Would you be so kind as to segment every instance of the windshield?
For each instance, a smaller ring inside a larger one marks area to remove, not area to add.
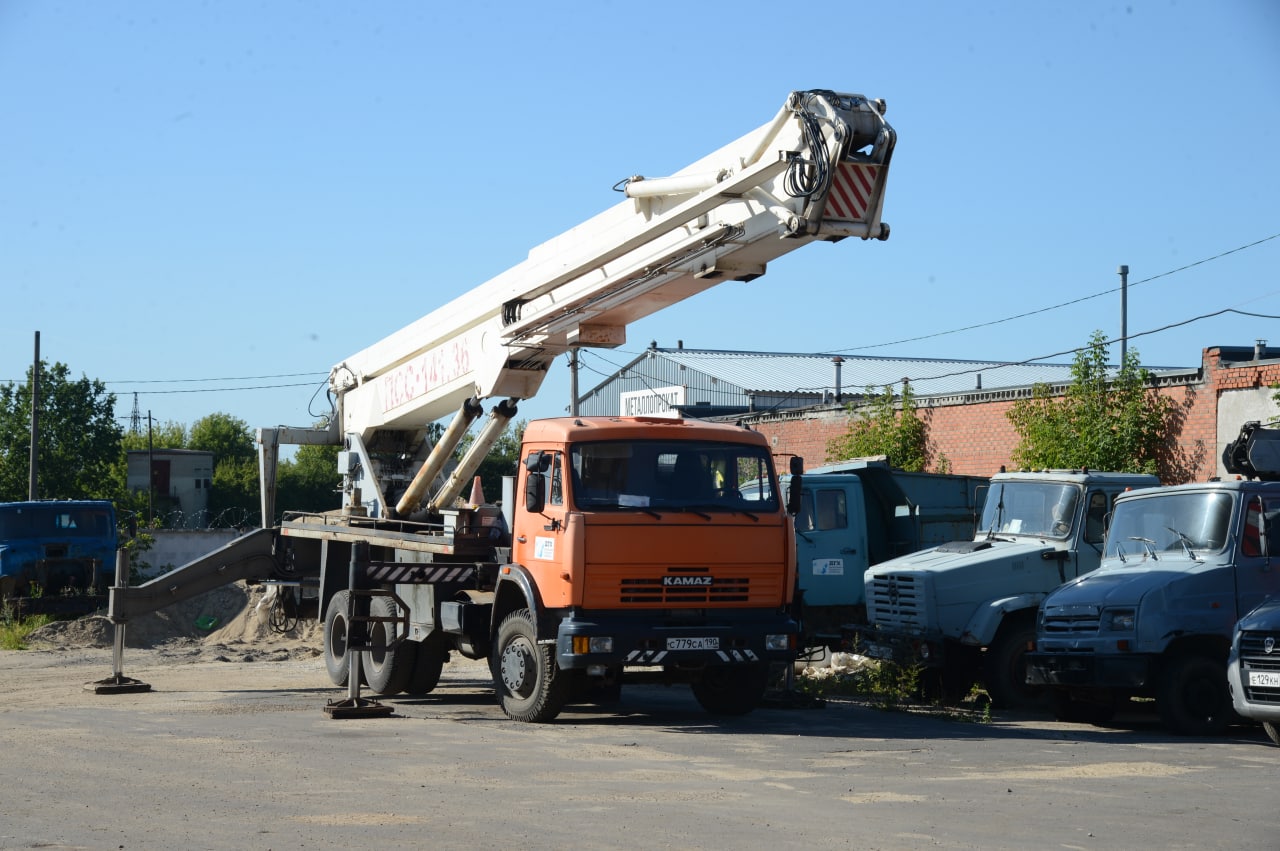
[[[1010,481],[993,483],[984,505],[980,531],[996,534],[1021,535],[1056,538],[1067,538],[1071,533],[1081,490],[1076,485],[1042,482]]]
[[[1225,493],[1179,493],[1117,503],[1107,535],[1106,557],[1154,556],[1158,558],[1167,551],[1194,555],[1221,550],[1226,542],[1232,507],[1232,495]]]
[[[630,507],[718,509],[769,512],[778,510],[777,485],[766,449],[741,444],[698,441],[612,441],[575,444],[571,454],[573,500],[579,509],[623,508]],[[743,493],[742,486],[750,482],[750,494]]]

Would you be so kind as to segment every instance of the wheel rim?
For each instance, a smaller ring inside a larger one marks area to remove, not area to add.
[[[533,692],[535,659],[533,647],[526,638],[521,636],[515,638],[503,649],[500,668],[503,684],[511,694],[521,698],[527,697]]]
[[[345,617],[339,616],[333,620],[330,632],[330,645],[333,656],[337,659],[342,659],[347,654],[347,630]]]

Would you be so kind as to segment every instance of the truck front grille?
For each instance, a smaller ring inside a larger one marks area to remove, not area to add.
[[[708,604],[746,603],[750,598],[750,581],[747,577],[731,578],[716,578],[713,585],[699,586],[665,586],[661,577],[650,578],[630,578],[621,580],[619,602],[626,604],[658,604],[680,606]]]
[[[1045,635],[1052,636],[1068,636],[1093,635],[1098,633],[1101,622],[1097,613],[1072,613],[1070,614],[1046,614],[1043,621],[1042,630]]]
[[[927,619],[926,606],[927,581],[925,577],[909,573],[876,575],[867,590],[867,615],[870,622],[884,628],[916,631],[923,628]]]
[[[1280,632],[1243,632],[1240,639],[1239,652],[1242,685],[1246,698],[1249,702],[1261,704],[1280,705],[1280,687],[1250,686],[1249,681],[1249,672],[1267,672],[1280,674]],[[1269,654],[1266,649],[1268,639],[1271,639],[1272,650]]]

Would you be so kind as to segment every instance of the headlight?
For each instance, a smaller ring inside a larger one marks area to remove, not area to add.
[[[1114,610],[1106,614],[1103,621],[1104,628],[1113,631],[1133,632],[1135,624],[1135,612],[1132,610]]]
[[[788,634],[770,634],[765,636],[765,644],[766,650],[773,651],[781,651],[790,649],[790,640],[791,636]]]

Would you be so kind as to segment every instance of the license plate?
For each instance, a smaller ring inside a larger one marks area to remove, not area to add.
[[[1249,683],[1250,687],[1280,688],[1280,672],[1253,671],[1249,671]]]
[[[888,660],[892,660],[894,656],[893,650],[889,646],[871,643],[866,645],[864,649],[864,655],[871,658]]]
[[[670,651],[693,650],[719,650],[719,637],[669,637],[666,641],[666,648]]]

